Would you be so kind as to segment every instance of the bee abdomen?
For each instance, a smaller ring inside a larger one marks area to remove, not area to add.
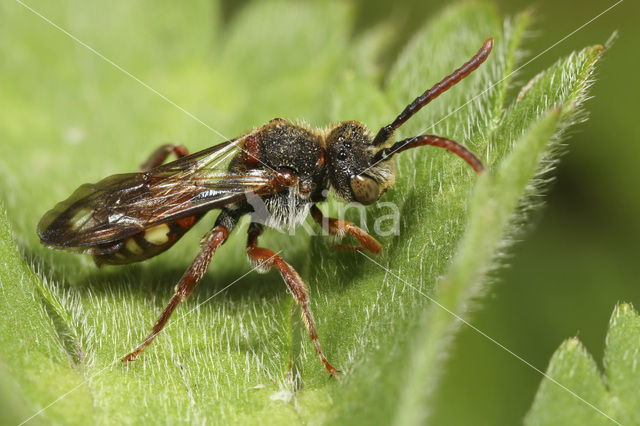
[[[106,264],[111,265],[119,265],[132,263],[142,261],[157,255],[165,251],[174,245],[203,215],[196,215],[179,219],[172,222],[163,223],[154,225],[138,233],[117,241],[93,247],[93,255],[95,263],[99,266]]]

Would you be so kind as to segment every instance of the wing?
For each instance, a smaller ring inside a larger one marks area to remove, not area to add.
[[[155,224],[168,222],[246,199],[248,192],[263,195],[273,191],[269,185],[272,172],[257,169],[241,174],[230,174],[227,170],[228,162],[239,150],[245,136],[229,141],[144,172],[113,175],[93,184],[82,185],[67,199],[58,204],[44,215],[38,225],[38,234],[44,244],[64,248],[79,248],[112,242],[135,234]]]

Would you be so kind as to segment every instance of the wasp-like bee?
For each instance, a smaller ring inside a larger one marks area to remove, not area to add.
[[[379,253],[381,246],[375,239],[352,223],[323,216],[315,203],[324,202],[330,189],[339,200],[367,205],[376,202],[395,181],[391,156],[407,149],[428,145],[442,147],[461,157],[477,172],[484,170],[482,164],[472,153],[455,141],[432,135],[420,135],[391,144],[390,140],[395,130],[425,105],[475,70],[489,55],[494,41],[490,38],[468,62],[414,100],[392,123],[383,127],[374,138],[365,125],[354,121],[343,122],[321,130],[312,130],[283,119],[276,119],[237,138],[190,155],[182,145],[164,145],[153,153],[140,172],[114,175],[93,184],[82,185],[68,198],[46,213],[38,224],[38,233],[43,244],[61,249],[91,254],[97,265],[118,265],[141,261],[160,254],[172,246],[210,210],[221,209],[212,231],[203,239],[201,251],[179,281],[174,295],[141,345],[121,360],[127,362],[135,359],[162,329],[179,302],[186,299],[205,272],[216,249],[225,242],[242,216],[251,215],[246,250],[249,260],[262,271],[276,266],[300,307],[304,322],[323,365],[332,376],[339,372],[327,360],[320,346],[305,285],[298,273],[275,252],[257,245],[264,226],[288,230],[302,223],[309,213],[327,232],[340,236],[350,233],[361,245],[345,247]],[[256,210],[257,200],[266,210],[266,216]],[[179,159],[163,164],[172,152]]]

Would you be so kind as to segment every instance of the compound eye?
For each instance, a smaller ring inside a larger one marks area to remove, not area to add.
[[[371,178],[365,175],[357,175],[351,178],[350,183],[351,188],[356,200],[363,205],[368,205],[377,201],[381,195],[378,183]]]

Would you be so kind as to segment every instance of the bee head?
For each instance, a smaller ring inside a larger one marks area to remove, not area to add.
[[[326,141],[327,169],[331,185],[338,197],[347,202],[355,201],[365,205],[371,204],[377,201],[380,197],[393,183],[394,178],[392,162],[388,161],[374,163],[373,159],[377,148],[372,144],[373,138],[367,127],[359,122],[350,121],[338,124],[329,131]]]

